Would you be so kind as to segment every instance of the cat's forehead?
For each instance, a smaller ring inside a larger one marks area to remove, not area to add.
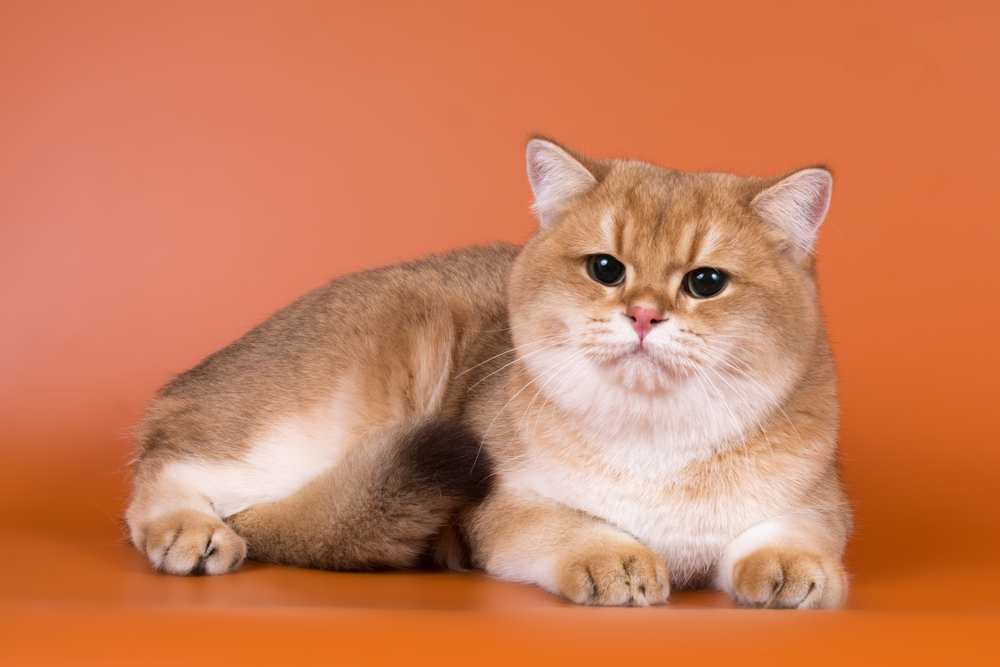
[[[638,162],[622,162],[615,165],[597,188],[599,197],[622,213],[631,214],[638,222],[650,220],[679,223],[705,217],[730,215],[745,205],[747,180],[730,174],[704,173],[692,173],[662,168]]]
[[[617,254],[639,256],[648,255],[673,263],[689,263],[731,244],[734,235],[739,235],[747,200],[745,179],[726,174],[700,174],[664,169],[641,163],[624,163],[616,164],[596,192],[596,205],[601,237]]]

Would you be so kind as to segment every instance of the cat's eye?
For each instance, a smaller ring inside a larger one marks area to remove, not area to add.
[[[722,292],[728,283],[728,276],[722,271],[709,267],[701,267],[691,271],[684,276],[683,283],[684,289],[692,296],[699,299],[712,297]]]
[[[621,284],[624,280],[626,271],[625,267],[622,263],[612,256],[604,254],[600,254],[589,257],[587,261],[587,270],[591,278],[600,283],[607,286],[615,286]]]

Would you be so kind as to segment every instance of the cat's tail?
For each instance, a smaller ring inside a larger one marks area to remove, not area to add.
[[[289,497],[276,502],[253,506],[224,520],[232,529],[246,540],[250,559],[306,567],[342,570],[366,570],[390,567],[411,567],[432,562],[455,569],[463,567],[465,561],[460,537],[453,525],[460,512],[484,499],[492,485],[492,467],[478,440],[465,424],[457,420],[435,418],[390,430],[357,445],[343,460]]]

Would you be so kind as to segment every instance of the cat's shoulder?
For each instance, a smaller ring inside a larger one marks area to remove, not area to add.
[[[416,260],[369,271],[357,275],[369,292],[387,288],[392,291],[401,290],[405,292],[430,290],[430,294],[463,294],[471,298],[481,297],[487,294],[502,295],[506,290],[507,277],[522,248],[513,244],[496,242],[485,246],[473,246],[425,256]]]
[[[487,276],[504,280],[511,267],[521,250],[521,246],[503,242],[495,242],[488,245],[466,247],[439,253],[429,254],[420,258],[369,269],[335,278],[328,285],[339,287],[346,283],[368,283],[380,281],[385,279],[396,280],[409,278],[416,279],[438,275],[456,278],[464,276],[474,278]]]
[[[447,272],[463,272],[473,275],[505,276],[521,251],[521,247],[513,244],[501,242],[496,242],[485,246],[472,246],[454,250],[440,254],[433,254],[412,264],[416,266],[422,265],[435,269]]]

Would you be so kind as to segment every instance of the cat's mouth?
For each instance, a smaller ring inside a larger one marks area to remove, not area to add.
[[[659,364],[658,356],[650,347],[638,342],[637,343],[624,345],[620,344],[616,345],[600,346],[592,349],[598,359],[605,363],[617,364],[618,363],[641,362],[646,361],[650,363]]]
[[[618,350],[617,354],[606,356],[602,364],[619,385],[630,391],[660,392],[674,389],[692,376],[691,360],[679,359],[676,355],[645,345],[635,345],[628,348]]]
[[[589,346],[589,355],[595,361],[611,369],[630,372],[654,372],[658,374],[665,373],[672,376],[688,376],[699,364],[700,360],[692,356],[688,350],[680,349],[674,345],[655,343],[648,340],[642,341],[635,340],[627,342],[618,340]]]
[[[613,358],[613,363],[618,366],[633,368],[645,368],[673,376],[687,376],[699,363],[687,354],[670,349],[659,349],[647,344],[637,343],[627,349],[619,351]]]
[[[633,360],[647,360],[651,363],[662,366],[668,366],[672,365],[678,355],[668,346],[652,344],[648,341],[638,341],[624,350],[624,354],[619,355],[623,358]]]
[[[645,358],[651,358],[651,354],[649,348],[643,345],[641,341],[634,346],[631,351],[628,352],[626,356],[632,357]]]

